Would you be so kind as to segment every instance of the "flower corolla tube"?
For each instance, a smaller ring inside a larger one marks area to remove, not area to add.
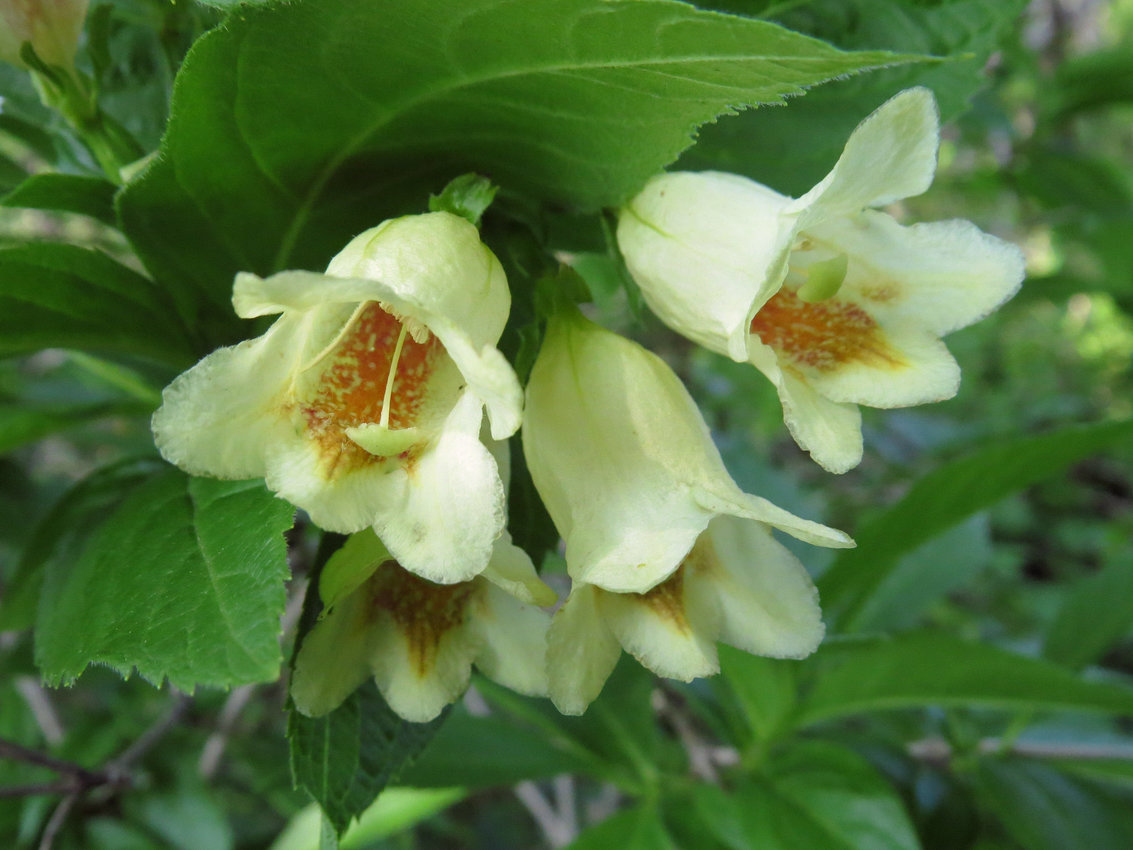
[[[233,301],[237,313],[244,318],[280,314],[264,335],[212,353],[166,388],[152,424],[156,444],[165,458],[191,474],[233,479],[264,477],[270,490],[308,512],[313,522],[326,530],[349,533],[372,527],[401,567],[438,583],[466,582],[485,568],[505,523],[504,490],[497,463],[478,436],[486,406],[493,438],[504,439],[518,428],[523,397],[514,372],[495,346],[507,320],[511,299],[503,269],[467,220],[439,212],[390,220],[356,237],[331,262],[325,274],[288,270],[265,279],[242,273],[235,280]]]
[[[854,545],[844,533],[799,518],[761,498],[742,492],[728,473],[694,401],[669,366],[633,341],[598,327],[570,306],[553,315],[528,385],[522,444],[532,479],[565,543],[565,558],[573,584],[570,598],[557,614],[549,632],[548,673],[551,697],[562,712],[579,713],[597,695],[623,647],[659,674],[684,679],[716,672],[714,640],[721,639],[758,653],[797,657],[812,652],[823,634],[816,595],[802,565],[769,535],[772,527],[816,545],[843,547]]]
[[[496,542],[487,569],[469,581],[443,585],[430,582],[402,569],[372,532],[365,531],[350,537],[325,565],[318,588],[325,608],[319,621],[303,640],[292,675],[291,695],[297,709],[308,716],[321,716],[333,710],[370,676],[392,709],[405,719],[416,722],[432,720],[467,688],[473,663],[486,676],[531,697],[547,695],[545,651],[549,615],[536,606],[554,603],[555,593],[539,580],[527,555],[513,545],[506,531]]]
[[[959,387],[959,367],[939,338],[985,317],[1016,292],[1025,273],[1020,250],[961,219],[901,226],[890,216],[873,208],[923,193],[933,181],[939,142],[939,122],[934,98],[928,89],[916,88],[899,93],[856,127],[834,169],[808,193],[794,200],[744,177],[716,172],[678,172],[655,177],[621,212],[616,236],[628,267],[651,309],[671,328],[713,351],[754,365],[776,385],[791,436],[825,469],[839,473],[858,465],[862,456],[860,405],[890,409],[951,398]]]

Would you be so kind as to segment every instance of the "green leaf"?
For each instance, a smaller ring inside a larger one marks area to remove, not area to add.
[[[483,678],[476,681],[477,690],[495,707],[527,723],[547,736],[555,747],[569,754],[587,767],[586,772],[605,778],[629,790],[638,791],[656,778],[660,739],[651,701],[654,684],[653,676],[628,655],[624,654],[598,697],[581,717],[563,716],[545,699],[523,697],[504,687]]]
[[[160,468],[160,463],[152,458],[125,460],[97,470],[73,486],[51,509],[35,528],[0,599],[0,630],[22,630],[30,627],[34,622],[46,571],[50,561],[69,565],[79,559],[90,535],[111,509]]]
[[[847,53],[769,23],[704,12],[672,0],[466,0],[457,7],[425,0],[384,4],[379,13],[370,0],[309,0],[241,9],[194,45],[178,77],[161,156],[120,195],[119,209],[126,232],[154,275],[178,290],[181,300],[225,307],[236,270],[267,273],[284,268],[320,268],[353,235],[383,218],[422,209],[428,195],[466,171],[486,174],[504,190],[548,202],[592,209],[621,202],[692,143],[696,128],[726,111],[781,100],[830,78],[913,58],[886,52]]]
[[[972,96],[987,85],[986,62],[1001,40],[1014,31],[1027,0],[944,0],[932,3],[910,3],[903,0],[812,0],[806,3],[772,4],[790,10],[776,18],[784,25],[852,49],[892,49],[944,57],[949,61],[902,66],[831,84],[789,104],[789,108],[745,114],[724,119],[702,131],[697,145],[677,165],[688,170],[716,169],[743,174],[793,196],[806,192],[832,167],[854,126],[891,96],[911,86],[924,85],[935,92],[945,121],[965,111]]]
[[[1133,433],[1131,420],[1063,428],[1046,434],[996,442],[937,469],[920,479],[902,500],[854,533],[858,548],[840,551],[835,561],[818,582],[826,616],[837,623],[839,631],[862,629],[872,596],[884,591],[888,582],[907,580],[895,575],[901,556],[1015,491],[1035,483],[1130,437]]]
[[[1065,850],[1072,847],[1093,850],[1125,850],[1133,845],[1133,794],[1104,789],[1086,781],[1072,778],[1043,763],[1020,759],[987,759],[982,761],[975,775],[976,787],[984,804],[990,807],[1019,844],[1029,850]]]
[[[754,738],[759,741],[769,741],[782,729],[795,705],[797,688],[796,679],[797,662],[755,656],[721,643],[718,648],[723,682],[732,690],[739,702]]]
[[[27,179],[28,175],[27,169],[6,155],[0,153],[0,191],[5,191],[10,189],[19,185]]]
[[[653,807],[642,805],[616,814],[599,824],[584,831],[566,850],[633,850],[677,850],[657,812]]]
[[[934,537],[901,557],[889,575],[865,601],[854,621],[856,629],[864,631],[901,630],[916,626],[926,608],[950,592],[963,586],[987,566],[992,559],[994,550],[989,535],[989,525],[986,514],[976,514]]]
[[[113,201],[117,187],[103,179],[56,173],[41,173],[27,178],[0,201],[5,206],[76,213],[92,217],[112,227],[118,226]]]
[[[213,850],[232,850],[235,843],[233,831],[220,805],[206,789],[182,788],[176,793],[146,796],[134,802],[130,807],[136,819],[147,826],[152,833],[161,836],[172,850],[199,850],[204,847]]]
[[[896,793],[861,756],[840,746],[824,742],[805,742],[778,754],[771,763],[772,772],[768,780],[741,784],[734,797],[746,844],[729,843],[729,847],[769,850],[916,850],[920,846],[914,829]],[[728,832],[717,836],[727,843]]]
[[[343,850],[360,850],[372,847],[375,842],[403,831],[460,801],[467,793],[459,788],[420,789],[412,788],[387,788],[379,796],[376,801],[359,816],[357,823],[348,829],[338,845]],[[318,806],[312,805],[294,816],[284,831],[268,850],[318,850],[320,843],[319,833],[322,816]]]
[[[37,402],[0,403],[0,454],[54,433],[95,419],[118,414],[128,415],[148,412],[147,408],[138,401],[104,401],[75,404],[41,403]]]
[[[40,157],[48,162],[56,162],[57,154],[52,136],[46,132],[37,124],[9,114],[0,114],[0,132],[13,138]]]
[[[1094,661],[1114,644],[1128,633],[1133,623],[1133,557],[1126,552],[1119,555],[1100,572],[1080,581],[1065,595],[1058,613],[1047,634],[1043,654],[1052,660],[1073,668],[1082,667]]]
[[[190,692],[198,685],[222,687],[277,679],[281,660],[279,619],[285,604],[284,582],[288,574],[283,533],[292,525],[293,507],[269,494],[259,482],[228,482],[188,477],[168,466],[133,490],[108,516],[75,560],[49,560],[36,630],[36,661],[49,682],[71,682],[90,663],[106,664],[126,676],[132,669],[156,684],[167,678],[173,686]]]
[[[497,785],[511,785],[521,781],[548,778],[558,774],[584,772],[589,765],[569,750],[559,746],[555,739],[530,728],[498,716],[474,717],[457,708],[425,752],[399,775],[399,782],[414,787],[444,788],[454,786],[473,788]]]
[[[308,791],[320,806],[340,837],[352,820],[363,812],[400,770],[428,744],[444,721],[446,713],[427,723],[413,723],[402,719],[391,710],[372,681],[368,681],[335,710],[320,718],[309,718],[294,710],[289,713],[288,729],[294,784]]]
[[[1065,119],[1080,112],[1133,102],[1133,54],[1126,43],[1107,49],[1095,50],[1060,63],[1056,71],[1053,88],[1048,95],[1055,105],[1053,110],[1058,118]]]
[[[845,716],[890,709],[938,705],[954,705],[1001,708],[1007,710],[1073,710],[1124,714],[1133,713],[1133,688],[1107,682],[1087,681],[1050,662],[1011,653],[985,643],[966,641],[942,633],[912,632],[889,637],[828,644],[816,656],[817,669],[810,691],[803,697],[793,721],[801,727]]]
[[[442,191],[439,195],[429,196],[429,210],[434,212],[443,211],[461,216],[478,228],[484,213],[491,204],[498,190],[488,179],[476,174],[466,174],[453,179]]]
[[[0,356],[28,353],[49,347],[77,348],[140,356],[183,367],[195,360],[186,332],[163,295],[149,280],[97,251],[64,244],[38,243],[0,249]]]

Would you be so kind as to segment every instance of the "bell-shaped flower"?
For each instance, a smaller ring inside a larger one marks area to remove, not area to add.
[[[444,585],[432,583],[401,568],[374,534],[365,531],[350,537],[325,565],[318,588],[325,608],[318,622],[306,636],[297,655],[291,682],[291,697],[298,711],[313,717],[331,712],[371,675],[390,707],[405,719],[416,722],[432,720],[467,688],[473,663],[487,676],[521,693],[539,697],[547,694],[545,660],[546,632],[551,617],[537,606],[553,604],[556,594],[539,580],[527,555],[512,544],[506,531],[496,542],[487,568],[472,580]]]
[[[816,649],[824,634],[817,593],[803,565],[758,521],[723,515],[714,517],[675,572],[645,593],[614,593],[583,582],[576,582],[568,600],[555,616],[548,635],[548,674],[551,697],[562,713],[580,714],[597,695],[624,648],[657,675],[687,681],[719,672],[716,642],[721,641],[751,653],[779,658],[802,658]]]
[[[956,394],[960,370],[939,337],[980,320],[1014,294],[1025,274],[1020,250],[960,219],[902,227],[890,215],[869,209],[923,193],[932,182],[939,140],[938,114],[931,91],[915,87],[892,98],[856,127],[834,169],[806,195],[794,200],[746,178],[715,172],[666,174],[653,179],[621,213],[617,236],[628,267],[651,309],[671,328],[700,344],[737,361],[750,361],[774,382],[783,405],[785,421],[795,440],[829,471],[844,472],[857,464],[863,454],[859,405],[890,408],[943,400]]]
[[[529,379],[522,442],[531,477],[566,545],[565,555],[571,579],[615,592],[646,592],[674,573],[715,516],[726,514],[766,523],[812,544],[841,547],[854,545],[844,533],[795,516],[764,499],[741,491],[728,473],[697,406],[676,375],[662,360],[636,343],[598,327],[571,305],[555,312]]]
[[[46,65],[69,69],[73,67],[75,53],[88,8],[88,0],[0,0],[0,60],[22,67],[27,67],[19,53],[23,44],[29,42],[38,56]]]
[[[168,386],[152,423],[156,444],[165,458],[190,473],[225,478],[265,477],[269,489],[303,509],[323,529],[350,534],[371,526],[401,565],[437,583],[467,582],[484,568],[505,525],[504,492],[496,462],[478,437],[486,405],[494,438],[503,439],[518,429],[523,399],[515,373],[495,346],[508,317],[510,296],[503,270],[471,224],[455,215],[440,212],[391,220],[357,237],[331,262],[325,274],[289,270],[265,279],[243,273],[236,278],[233,301],[238,314],[245,318],[281,314],[264,335],[212,353]]]

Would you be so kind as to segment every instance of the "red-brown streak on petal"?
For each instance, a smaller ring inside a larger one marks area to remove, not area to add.
[[[376,617],[377,610],[386,610],[407,641],[410,662],[419,677],[424,678],[434,666],[440,642],[445,633],[465,622],[468,602],[475,588],[475,582],[470,581],[449,585],[435,584],[410,573],[395,562],[387,562],[369,581],[370,609]]]
[[[870,366],[897,369],[906,367],[907,363],[888,343],[883,332],[872,317],[858,305],[833,299],[812,303],[804,302],[792,291],[783,288],[763,306],[752,321],[751,330],[759,339],[793,364],[825,372],[835,370],[842,365],[855,362]]]
[[[691,627],[687,619],[684,603],[684,574],[685,562],[667,579],[644,593],[638,594],[639,599],[659,617],[670,622],[676,630],[684,634],[691,633]]]
[[[346,436],[346,428],[379,421],[392,357],[402,326],[401,322],[372,301],[359,314],[332,356],[332,362],[322,375],[314,397],[300,406],[309,434],[320,447],[324,460],[324,473],[327,478],[384,460],[367,452]],[[396,429],[412,427],[428,387],[428,380],[444,348],[432,334],[423,344],[406,335],[397,365],[389,415],[389,428]]]

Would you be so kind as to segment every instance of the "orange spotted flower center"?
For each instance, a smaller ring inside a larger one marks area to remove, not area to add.
[[[807,367],[822,372],[832,371],[843,365],[855,362],[870,366],[900,367],[904,362],[889,345],[877,323],[866,311],[854,304],[833,299],[810,303],[804,301],[794,292],[784,288],[769,300],[752,319],[751,332],[767,345],[797,366]]]
[[[382,460],[354,443],[346,434],[346,429],[381,422],[394,430],[412,427],[416,423],[431,375],[445,349],[432,334],[422,343],[415,342],[403,329],[402,322],[374,302],[369,302],[358,312],[332,355],[331,365],[322,373],[315,395],[301,407],[310,437],[321,446],[329,478],[336,470],[353,468]],[[383,417],[383,409],[393,366],[388,416]]]

